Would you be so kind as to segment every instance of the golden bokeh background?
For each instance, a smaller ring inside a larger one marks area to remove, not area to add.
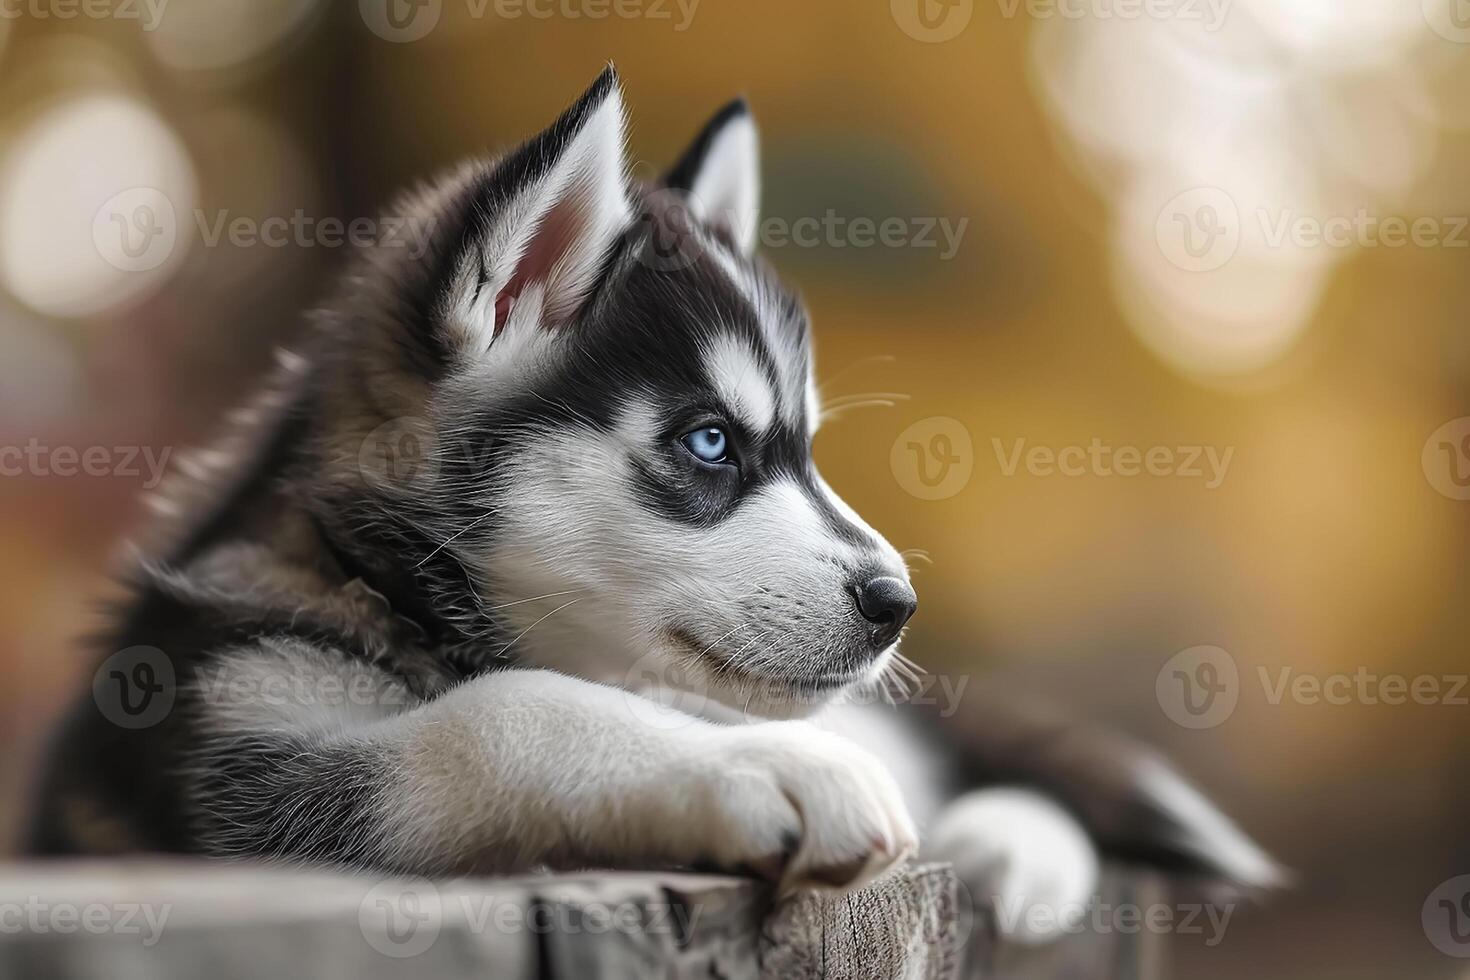
[[[67,475],[58,447],[103,447],[114,471],[137,446],[156,459],[204,439],[299,328],[346,255],[323,222],[372,217],[395,191],[471,153],[505,147],[548,123],[611,59],[627,89],[635,172],[652,177],[718,105],[742,92],[763,131],[765,254],[802,290],[814,316],[825,395],[844,407],[817,440],[830,483],[901,548],[924,549],[915,580],[922,597],[905,651],[925,667],[1050,704],[1161,745],[1302,878],[1298,888],[1262,910],[1240,911],[1217,947],[1172,938],[1176,975],[1193,977],[1452,977],[1470,975],[1435,948],[1420,908],[1439,882],[1470,870],[1470,11],[1461,0],[11,0],[0,19],[0,447],[39,447],[0,479],[1,826],[13,832],[45,726],[90,675],[80,637],[93,625],[120,541],[145,520],[146,456],[133,474]],[[1182,652],[1213,646],[1235,667],[1233,711],[1192,728],[1176,721],[1166,664]],[[1157,451],[1154,471],[1083,461],[1069,475],[1028,452]],[[1439,682],[1438,703],[1385,703],[1381,678]],[[1353,679],[1347,697],[1274,695],[1285,678]],[[307,230],[272,245],[227,230],[299,215]],[[864,231],[893,218],[887,245]]]

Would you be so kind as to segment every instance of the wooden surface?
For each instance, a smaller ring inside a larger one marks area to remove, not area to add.
[[[13,865],[0,870],[0,977],[130,980],[226,980],[230,978],[464,978],[720,977],[726,980],[1003,977],[1010,978],[1150,978],[1158,975],[1150,936],[1082,933],[1038,951],[996,942],[994,922],[976,910],[945,865],[904,868],[849,897],[805,897],[773,909],[768,888],[743,879],[716,876],[614,873],[441,881],[378,878],[254,866],[182,861],[119,861]],[[1108,887],[1117,900],[1143,902],[1137,883],[1114,877]]]

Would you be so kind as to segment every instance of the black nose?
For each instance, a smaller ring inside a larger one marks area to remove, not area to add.
[[[917,597],[910,586],[896,577],[884,576],[871,579],[855,589],[857,605],[862,615],[873,627],[870,637],[875,648],[880,649],[890,646],[917,608]]]

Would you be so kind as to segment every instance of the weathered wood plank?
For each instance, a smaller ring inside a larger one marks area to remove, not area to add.
[[[1084,933],[1042,950],[1021,950],[995,943],[994,922],[976,914],[946,865],[905,867],[850,897],[808,896],[772,909],[770,889],[747,880],[720,876],[615,873],[452,880],[394,879],[198,861],[90,862],[14,865],[0,870],[0,977],[56,977],[83,980],[226,980],[236,977],[377,979],[401,977],[444,978],[646,977],[768,980],[1004,977],[1008,980],[1151,978],[1152,936]],[[1115,877],[1104,895],[1144,905],[1143,883]]]

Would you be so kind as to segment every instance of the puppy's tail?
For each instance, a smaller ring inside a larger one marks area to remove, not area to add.
[[[1213,894],[1259,894],[1290,885],[1292,876],[1187,780],[1157,751],[1123,735],[1062,720],[1041,711],[995,699],[944,721],[945,740],[961,749],[960,767],[969,786],[1028,785],[1059,801],[1083,823],[1104,855],[1119,861],[1154,868],[1192,880]]]

